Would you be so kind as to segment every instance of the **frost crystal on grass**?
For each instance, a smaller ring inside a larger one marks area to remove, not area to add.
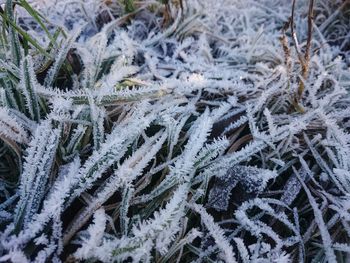
[[[3,0],[0,4],[0,262],[141,262],[324,262],[349,262],[350,232],[350,123],[349,119],[350,105],[350,38],[349,1],[227,0],[118,1],[102,0]]]
[[[267,185],[268,181],[276,177],[277,176],[276,172],[264,169],[253,167],[248,166],[236,165],[228,171],[226,175],[215,179],[215,181],[209,195],[208,205],[218,210],[227,210],[232,189],[239,183],[243,188],[245,192],[257,194],[263,191]]]

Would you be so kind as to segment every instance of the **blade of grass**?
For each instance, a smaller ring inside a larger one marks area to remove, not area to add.
[[[50,40],[50,44],[53,43],[55,43],[55,39],[54,38],[45,25],[42,21],[43,18],[44,20],[44,17],[31,7],[27,1],[25,0],[20,0],[19,3],[20,7],[21,6],[29,13],[31,17],[35,19],[35,20],[40,26],[43,29],[47,36]]]
[[[14,29],[15,28],[10,27],[9,30],[9,39],[11,50],[11,55],[14,62],[18,67],[20,65],[21,57],[21,46],[18,35]],[[7,0],[6,3],[5,7],[5,11],[4,13],[0,12],[1,17],[6,18],[5,20],[10,24],[15,24],[14,21],[13,4],[12,0]],[[4,21],[2,21],[5,28],[6,24]]]
[[[8,22],[13,29],[15,30],[24,38],[37,49],[40,53],[49,58],[51,58],[51,55],[42,47],[38,44],[36,40],[35,40],[26,32],[12,21],[5,15],[0,13],[0,15],[4,21]]]

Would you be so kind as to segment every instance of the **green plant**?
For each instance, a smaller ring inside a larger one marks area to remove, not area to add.
[[[0,261],[33,262],[85,261],[184,262],[310,262],[346,262],[349,249],[349,207],[350,177],[349,96],[350,76],[346,59],[347,18],[333,2],[310,2],[309,9],[300,0],[292,5],[283,0],[191,1],[129,1],[118,4],[102,1],[59,1],[55,5],[50,1],[35,8],[24,0],[16,1],[7,0],[1,11],[0,69]],[[295,26],[304,55],[301,63],[299,52],[288,45],[288,28]],[[314,10],[313,35],[311,29],[310,10]],[[303,106],[303,112],[292,110],[296,105]],[[293,19],[285,22],[293,9]],[[299,92],[297,101],[290,100]],[[165,21],[165,5],[169,20]]]

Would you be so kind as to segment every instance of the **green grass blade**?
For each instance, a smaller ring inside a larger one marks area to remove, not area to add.
[[[54,38],[49,31],[43,22],[42,19],[44,19],[44,17],[31,7],[29,3],[25,0],[20,0],[19,4],[30,14],[32,18],[36,19],[35,20],[40,26],[44,31],[49,39],[50,39],[51,43],[55,43],[55,39]]]
[[[31,118],[36,121],[40,121],[40,111],[38,101],[38,97],[35,91],[35,86],[39,84],[36,83],[35,75],[30,57],[25,57],[22,63],[21,72],[21,78],[20,87],[22,91],[25,98],[27,107]]]
[[[31,44],[43,55],[47,57],[51,58],[51,56],[44,48],[40,46],[36,40],[34,39],[26,32],[21,28],[14,22],[5,15],[1,13],[0,14],[0,15],[2,19],[10,24],[10,30],[14,30],[16,31]],[[16,60],[18,55],[18,58],[20,58],[18,48],[16,48],[15,50]],[[17,44],[20,44],[19,39]]]
[[[9,26],[9,39],[11,50],[11,54],[13,62],[18,66],[20,65],[21,57],[22,57],[21,52],[21,46],[18,35],[14,27]],[[0,14],[3,19],[3,25],[4,23],[5,25],[4,20],[10,24],[14,24],[15,25],[14,19],[13,6],[13,1],[11,0],[7,0],[6,2],[5,9],[5,13],[0,13]]]

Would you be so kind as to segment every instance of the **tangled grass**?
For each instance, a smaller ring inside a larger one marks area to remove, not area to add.
[[[94,1],[7,0],[1,6],[0,69],[0,262],[245,262],[348,262],[350,250],[350,98],[349,94],[350,82],[350,1],[320,0],[312,2],[278,0],[162,1]]]

